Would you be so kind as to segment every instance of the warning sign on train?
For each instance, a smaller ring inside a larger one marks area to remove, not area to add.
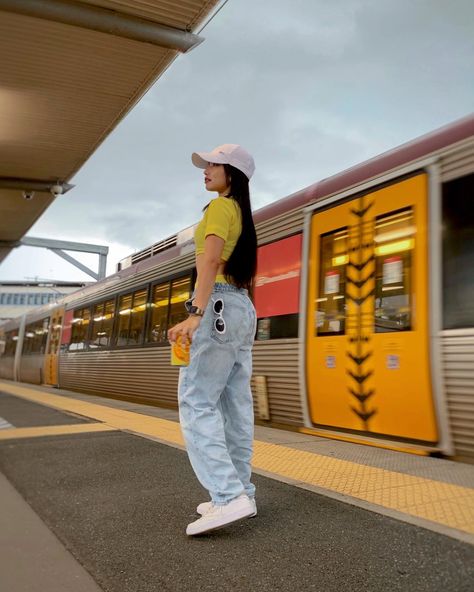
[[[396,256],[384,260],[383,265],[383,285],[394,284],[403,282],[403,266],[401,257]]]
[[[325,273],[325,284],[324,291],[325,295],[332,294],[339,294],[339,284],[340,274],[336,271],[332,270]]]

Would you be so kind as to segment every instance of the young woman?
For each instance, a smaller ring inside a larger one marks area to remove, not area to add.
[[[253,404],[250,383],[252,371],[252,349],[256,328],[256,312],[249,297],[256,269],[256,237],[249,196],[249,181],[255,168],[252,156],[239,145],[225,144],[208,153],[193,153],[193,165],[204,169],[204,180],[207,191],[217,192],[218,196],[209,203],[195,232],[197,282],[192,298],[186,304],[189,317],[168,331],[169,340],[174,342],[179,335],[191,339],[190,364],[180,369],[178,396],[181,425],[190,462],[200,483],[209,491],[211,501],[202,503],[196,508],[201,517],[187,526],[186,534],[195,535],[219,528],[243,518],[256,515],[255,488],[251,481],[251,461],[253,442]]]

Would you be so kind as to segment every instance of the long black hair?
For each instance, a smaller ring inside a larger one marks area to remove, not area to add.
[[[257,238],[251,208],[249,188],[249,181],[246,175],[236,168],[230,165],[224,164],[224,168],[230,189],[229,196],[239,204],[242,218],[242,231],[234,249],[224,268],[224,274],[228,282],[232,283],[238,287],[247,289],[252,296],[253,290],[253,283],[256,272],[257,262]]]

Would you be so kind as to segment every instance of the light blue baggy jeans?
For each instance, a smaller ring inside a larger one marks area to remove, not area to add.
[[[213,503],[220,505],[227,503],[244,492],[252,498],[255,494],[255,487],[251,482],[251,463],[254,425],[253,404],[250,382],[252,371],[252,349],[256,328],[256,313],[247,291],[228,284],[215,284],[204,315],[192,341],[189,366],[180,368],[178,395],[180,422],[189,458],[194,471],[202,486],[208,490]],[[220,299],[224,303],[221,315],[214,313],[214,303]],[[217,329],[223,326],[218,317],[224,318],[225,331],[221,333]]]

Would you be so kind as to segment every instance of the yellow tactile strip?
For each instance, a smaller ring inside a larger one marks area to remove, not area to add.
[[[130,431],[157,438],[164,441],[184,446],[184,444],[179,425],[171,421],[122,410],[49,393],[43,392],[27,387],[0,382],[0,390],[29,400],[38,403],[53,407],[57,409],[70,412],[102,422],[115,429]]]
[[[320,455],[313,453],[255,440],[253,465],[255,469],[274,474],[288,479],[348,496],[367,502],[468,533],[474,534],[474,489],[405,474]],[[27,399],[104,422],[109,428],[130,431],[177,445],[184,446],[179,425],[174,422],[73,399],[7,383],[0,383],[2,390]]]
[[[474,490],[469,488],[364,465],[262,442],[255,442],[254,466],[262,469],[294,480],[353,497],[394,510],[474,534]]]
[[[0,440],[4,440],[50,436],[65,435],[96,432],[111,431],[116,431],[116,428],[100,423],[96,424],[83,424],[46,426],[36,427],[12,428],[5,429],[0,431]]]

